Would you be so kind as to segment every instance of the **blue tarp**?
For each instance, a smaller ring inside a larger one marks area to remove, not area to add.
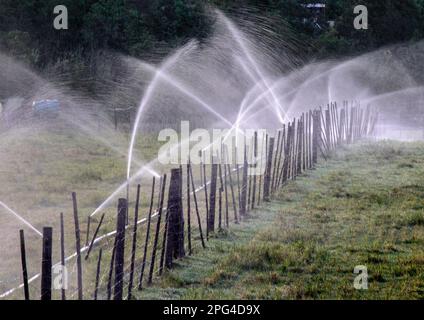
[[[36,112],[50,112],[54,111],[55,112],[59,110],[59,107],[60,105],[58,100],[43,100],[39,101],[34,101],[33,104],[33,110]]]

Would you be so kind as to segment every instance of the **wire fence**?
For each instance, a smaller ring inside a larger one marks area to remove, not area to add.
[[[273,136],[263,133],[255,132],[251,139],[244,139],[242,163],[230,162],[230,154],[237,154],[237,150],[228,150],[221,139],[220,151],[210,164],[195,165],[191,163],[171,170],[169,177],[164,174],[156,185],[153,177],[148,207],[140,206],[140,184],[138,188],[135,208],[128,208],[128,199],[120,199],[116,217],[116,229],[107,231],[107,226],[113,225],[113,220],[103,221],[103,217],[97,225],[91,240],[71,255],[63,258],[67,267],[65,275],[61,273],[62,295],[54,294],[53,298],[64,299],[131,299],[139,294],[132,294],[157,280],[165,270],[172,270],[175,261],[206,247],[211,235],[217,231],[230,228],[247,217],[251,211],[265,202],[271,201],[277,190],[304,172],[314,168],[320,157],[326,160],[341,144],[349,144],[373,135],[379,114],[369,106],[362,108],[359,102],[344,103],[341,109],[334,103],[329,104],[326,109],[320,108],[303,113],[300,117],[282,126]],[[63,262],[59,262],[28,278],[23,275],[23,284],[2,294],[0,298],[19,295],[19,290],[29,291],[31,295],[25,295],[25,299],[35,299],[37,292],[51,292],[53,287],[57,289],[58,276],[51,273]],[[76,243],[80,242],[76,201],[74,206],[76,233]],[[22,274],[26,272],[25,249],[22,253]],[[138,214],[146,212],[148,216],[138,219]],[[41,287],[34,281],[41,277]],[[47,245],[42,251],[49,256]],[[134,221],[129,220],[134,210]],[[120,219],[125,219],[125,225],[120,224]],[[87,241],[91,234],[87,229]],[[193,170],[196,165],[197,176]]]

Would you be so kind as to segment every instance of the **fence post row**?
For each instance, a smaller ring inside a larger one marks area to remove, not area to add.
[[[350,144],[365,136],[373,134],[378,117],[378,112],[374,112],[368,104],[364,110],[359,103],[343,101],[343,107],[339,109],[336,103],[330,103],[324,111],[321,107],[302,114],[277,130],[276,137],[270,137],[266,134],[260,137],[262,145],[258,151],[258,132],[254,131],[253,144],[249,147],[244,140],[243,166],[239,166],[237,160],[233,171],[229,161],[229,153],[221,140],[221,158],[218,163],[214,158],[211,166],[210,181],[207,181],[205,159],[200,163],[201,184],[202,188],[196,189],[194,182],[192,166],[189,161],[186,168],[187,220],[187,238],[189,256],[192,252],[191,201],[193,198],[202,247],[206,248],[202,228],[202,224],[197,196],[199,191],[203,188],[206,211],[206,225],[207,239],[211,232],[215,232],[216,212],[218,205],[218,224],[220,231],[224,224],[229,228],[229,199],[228,188],[230,188],[234,213],[234,223],[238,223],[240,218],[245,217],[249,211],[260,205],[261,200],[268,202],[277,189],[307,170],[315,167],[318,162],[318,151],[326,160],[328,154],[344,143]],[[157,206],[157,220],[151,256],[148,284],[152,283],[159,237],[162,243],[159,267],[159,276],[164,268],[172,269],[174,260],[185,256],[185,226],[183,202],[183,167],[172,169],[167,198],[164,231],[162,235],[161,222],[164,208],[166,181],[166,174],[161,178]],[[115,240],[111,255],[107,285],[107,300],[113,295],[114,300],[122,300],[124,287],[125,235],[128,216],[128,200],[122,197],[118,202]],[[44,227],[43,238],[41,283],[41,300],[52,300],[52,227]],[[77,287],[78,299],[83,300],[81,248],[81,238],[76,195],[73,191],[72,197],[77,267]],[[135,206],[130,269],[127,298],[131,300],[134,277],[137,242],[137,226],[139,222],[140,195],[140,184],[138,184]],[[142,260],[140,267],[140,276],[137,289],[142,290],[144,272],[146,264],[155,196],[155,178],[153,178]],[[20,243],[24,298],[29,301],[29,290],[24,231],[20,229]],[[105,216],[104,212],[89,243],[91,218],[87,220],[87,233],[85,241],[88,246],[85,261],[89,257]],[[60,213],[60,245],[61,265],[65,267],[65,251],[64,216]],[[97,263],[95,285],[93,299],[98,299],[101,263],[103,252],[100,248]],[[249,166],[260,169],[260,176],[249,175]],[[235,170],[237,175],[237,196],[235,193],[232,175]],[[62,300],[66,300],[65,287],[62,287],[61,294]],[[225,218],[224,213],[223,201],[225,201]]]

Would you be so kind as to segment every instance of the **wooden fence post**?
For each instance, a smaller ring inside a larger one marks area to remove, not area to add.
[[[303,121],[302,116],[299,120],[298,125],[299,123],[298,132],[298,156],[297,173],[300,174],[302,173],[302,164],[303,156],[302,152],[303,148]]]
[[[91,225],[91,216],[88,216],[87,221],[86,239],[85,246],[88,246],[89,242],[90,227]]]
[[[283,184],[287,181],[289,176],[290,156],[291,145],[292,133],[292,127],[290,123],[289,123],[287,127],[287,139],[285,147],[284,155],[284,159],[282,173],[282,184]]]
[[[319,116],[318,111],[315,110],[313,114],[313,144],[312,157],[312,161],[313,165],[316,165],[317,164],[318,156],[318,146],[319,142],[320,128],[319,123],[320,119]]]
[[[275,184],[272,186],[273,190],[276,190],[280,183],[281,174],[280,171],[281,162],[283,153],[283,149],[284,145],[286,132],[285,131],[285,125],[283,125],[283,127],[279,145],[279,151],[277,155],[278,156],[278,160],[276,170],[276,175]]]
[[[240,212],[240,217],[241,217],[245,216],[247,212],[246,211],[247,191],[248,185],[247,181],[248,177],[248,169],[247,152],[247,148],[246,143],[245,141],[244,152],[244,156],[243,173],[241,189]]]
[[[81,248],[80,231],[77,204],[76,193],[74,192],[72,193],[73,209],[74,220],[75,230],[76,243],[77,265],[77,276],[78,294],[78,298],[79,300],[83,300],[83,294],[82,273]]]
[[[255,207],[256,195],[256,178],[258,170],[258,163],[257,159],[258,155],[258,133],[259,132],[255,131],[254,136],[254,142],[253,151],[254,157],[255,173],[253,176],[252,198],[251,205],[251,209],[254,209]]]
[[[95,287],[94,293],[93,295],[93,299],[96,300],[97,300],[99,286],[100,276],[101,265],[102,255],[102,248],[100,248],[97,264],[96,272]]]
[[[43,227],[43,236],[42,259],[42,263],[41,284],[41,300],[51,300],[52,282],[52,227]]]
[[[237,211],[237,207],[235,194],[234,189],[232,176],[230,162],[228,148],[225,148],[225,157],[227,164],[227,168],[230,186],[230,188],[232,200],[234,215],[235,223],[237,224],[239,221]]]
[[[134,275],[135,263],[135,259],[137,243],[137,233],[139,208],[140,196],[140,191],[141,187],[139,183],[137,186],[136,200],[134,216],[133,236],[132,243],[131,257],[130,274],[129,282],[128,287],[128,293],[127,300],[131,300],[132,298],[132,292]]]
[[[187,235],[189,255],[193,254],[192,253],[191,233],[191,208],[190,189],[190,159],[186,167],[187,172],[186,173],[186,180],[187,200]]]
[[[27,270],[26,256],[25,239],[24,234],[24,230],[20,230],[20,240],[21,258],[22,270],[24,289],[24,294],[25,300],[29,300],[30,299],[29,292],[28,275]]]
[[[62,275],[62,277],[66,269],[65,268],[66,264],[65,259],[65,244],[64,225],[64,221],[63,212],[61,212],[60,215],[60,241],[61,257]],[[62,283],[61,296],[62,300],[66,300],[66,291],[64,286]]]
[[[217,183],[218,165],[214,162],[211,166],[211,175],[210,192],[209,197],[210,195],[208,221],[209,219],[208,226],[208,232],[214,232],[215,230],[215,223],[216,195]]]
[[[127,203],[127,199],[121,197],[118,201],[117,219],[116,236],[116,246],[115,269],[115,273],[114,296],[114,300],[122,300],[123,296],[123,289],[124,267],[125,241],[125,231],[127,211],[128,210]]]
[[[228,188],[227,183],[228,185],[227,178],[227,162],[224,157],[223,172],[224,170],[224,181],[223,186],[224,184],[225,203],[225,218],[226,226],[228,229],[229,225],[229,212],[228,193]]]
[[[180,169],[172,169],[168,197],[168,210],[169,214],[167,236],[166,251],[165,266],[168,268],[172,268],[173,262],[173,258],[180,258],[185,255],[184,246],[184,219],[182,209],[182,199],[181,195],[182,185],[182,173]]]
[[[250,210],[251,198],[252,177],[252,176],[250,173],[248,176],[248,190],[247,207],[247,211],[249,211]],[[253,137],[250,145],[249,143],[248,155],[248,159],[250,159],[248,162],[248,168],[251,168],[251,166],[253,163]]]
[[[237,187],[238,205],[240,211],[241,205],[241,194],[240,175],[240,167],[238,161],[237,151],[236,152],[236,162],[235,160],[236,172]],[[228,174],[231,174],[231,167],[229,163],[227,164],[228,170]],[[237,150],[237,148],[235,149]]]
[[[203,248],[207,247],[205,245],[203,233],[202,228],[200,215],[199,211],[197,198],[195,184],[194,186],[194,181],[191,163],[189,167],[190,172],[190,176],[191,184],[193,191],[193,201],[194,199],[196,213],[199,231],[202,245]]]
[[[115,257],[116,249],[116,238],[115,236],[114,243],[112,250],[111,258],[109,268],[108,278],[107,289],[107,300],[110,300],[112,295],[112,286],[113,274]]]
[[[155,185],[155,177],[153,177],[151,193],[150,204],[147,223],[145,240],[144,249],[141,268],[140,276],[138,284],[138,290],[142,290],[142,284],[146,262],[147,257],[148,243],[150,235],[151,222],[151,218],[153,210],[154,197]]]
[[[156,257],[157,246],[159,238],[160,227],[163,208],[163,204],[165,195],[166,177],[167,177],[165,173],[162,182],[161,189],[159,199],[159,203],[158,220],[157,220],[155,236],[154,241],[151,257],[150,269],[149,271],[148,284],[152,283],[154,268]]]
[[[271,137],[269,139],[269,143],[268,154],[267,163],[264,180],[264,187],[263,200],[265,201],[269,201],[270,199],[270,192],[271,180],[272,166],[273,158],[274,144],[275,138]]]
[[[313,159],[314,141],[314,110],[312,110],[309,112],[310,120],[310,137],[309,135],[310,143],[310,151],[309,149],[310,155],[310,168],[313,169],[314,165]]]
[[[279,158],[278,167],[277,174],[278,172],[277,179],[278,177],[277,182],[275,188],[279,187],[282,183],[284,172],[284,164],[283,155],[285,160],[286,156],[286,153],[285,155],[286,149],[286,138],[287,134],[286,131],[286,127],[287,126],[283,125],[283,132],[281,141],[280,154]]]
[[[100,221],[96,228],[95,233],[94,233],[91,241],[88,248],[85,258],[85,260],[87,260],[90,254],[94,244],[94,242],[96,238],[102,224],[105,216],[105,213],[103,213],[101,217]]]
[[[262,142],[260,154],[261,154],[260,159],[260,172],[258,186],[258,192],[257,203],[258,207],[260,205],[261,197],[262,179],[263,174],[262,173],[264,153],[264,147],[267,140],[266,135],[265,133],[263,139],[262,137]],[[265,143],[264,141],[265,139]]]
[[[222,194],[224,190],[223,174],[222,169],[222,155],[220,161],[218,168],[218,173],[220,180],[219,195],[219,217],[218,221],[219,229],[220,231],[222,228]],[[221,149],[222,151],[222,148]]]
[[[279,151],[281,136],[281,130],[278,130],[277,139],[277,145],[276,152],[274,157],[272,174],[271,176],[270,193],[272,193],[274,188],[276,176],[277,164]]]
[[[295,164],[296,156],[296,119],[294,119],[292,123],[292,136],[290,152],[290,177],[293,181],[294,179],[296,168]]]
[[[167,240],[169,225],[169,208],[166,209],[165,220],[165,224],[163,232],[162,242],[160,259],[159,266],[158,275],[161,276],[163,272],[165,260],[165,253],[167,249]]]
[[[344,129],[345,114],[345,110],[344,108],[340,110],[340,118],[339,125],[338,129],[339,143],[343,143],[344,141],[344,132],[343,127]]]

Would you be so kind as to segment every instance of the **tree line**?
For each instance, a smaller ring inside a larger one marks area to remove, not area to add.
[[[9,54],[37,68],[41,69],[60,60],[64,60],[76,57],[82,61],[100,50],[111,50],[138,57],[142,57],[160,47],[176,47],[191,38],[203,39],[208,36],[213,19],[208,10],[211,5],[227,11],[236,11],[240,8],[250,7],[263,16],[280,17],[300,40],[311,44],[308,54],[311,58],[325,58],[356,54],[372,50],[389,44],[422,39],[424,34],[424,0],[279,0],[60,0],[1,0],[0,5],[0,50]],[[369,30],[354,30],[353,25],[353,7],[359,4],[367,6],[369,13]],[[69,29],[57,31],[53,27],[53,8],[60,3],[68,8]],[[326,3],[325,11],[320,14],[301,5],[309,3]],[[328,21],[334,21],[334,26],[329,25]]]

